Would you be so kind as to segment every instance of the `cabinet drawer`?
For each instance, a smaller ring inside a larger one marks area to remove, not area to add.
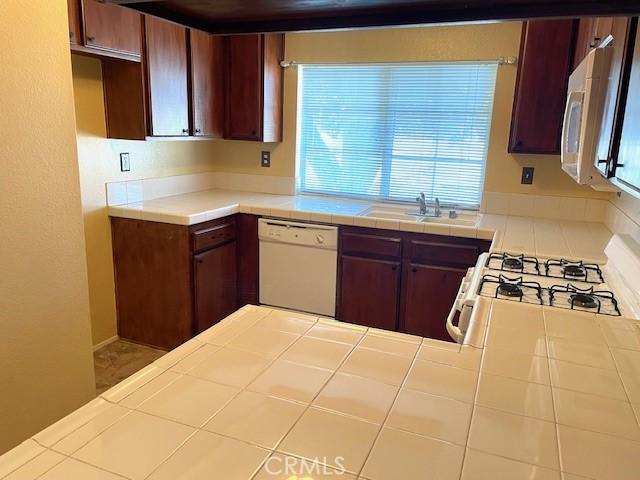
[[[428,242],[416,240],[410,240],[408,248],[409,248],[408,257],[411,263],[426,265],[441,265],[459,267],[461,268],[474,266],[479,255],[479,250],[477,246],[469,245],[462,245],[432,242]]]
[[[196,231],[192,234],[193,242],[193,250],[197,252],[220,245],[235,239],[236,237],[236,226],[234,221],[224,223],[211,227]]]
[[[400,259],[402,251],[402,239],[399,237],[383,236],[351,232],[343,232],[341,236],[341,251],[342,255],[383,257],[393,259]]]

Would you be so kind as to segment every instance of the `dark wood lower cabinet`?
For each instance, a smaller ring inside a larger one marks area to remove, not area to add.
[[[339,317],[353,323],[390,330],[396,330],[398,314],[398,296],[400,289],[400,262],[344,256],[340,259],[340,267],[341,277],[339,298],[344,299],[340,302]]]
[[[115,217],[111,219],[115,273],[118,335],[124,339],[165,349],[172,349],[224,318],[242,305],[258,302],[258,267],[257,216],[239,214],[191,226],[186,226]]]
[[[445,322],[462,281],[467,270],[453,267],[414,265],[408,264],[404,274],[404,285],[402,303],[403,313],[400,328],[403,332],[415,335],[447,341],[452,341],[446,330]]]
[[[122,339],[171,350],[192,337],[192,302],[190,241],[188,228],[183,226],[123,218],[111,218],[115,280],[118,334]]]
[[[353,227],[342,227],[340,232],[337,318],[342,321],[448,341],[452,341],[446,330],[446,320],[455,299],[462,280],[468,268],[474,266],[480,254],[489,250],[490,242],[482,240],[424,234],[418,234]]]
[[[237,283],[237,246],[235,240],[194,256],[194,294],[195,316],[195,333],[199,333],[207,329],[235,311],[238,306]]]

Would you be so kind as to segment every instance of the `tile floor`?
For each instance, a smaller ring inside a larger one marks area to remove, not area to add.
[[[96,394],[100,394],[122,381],[153,362],[164,355],[165,351],[121,340],[118,340],[105,346],[94,352],[94,366],[96,382]]]

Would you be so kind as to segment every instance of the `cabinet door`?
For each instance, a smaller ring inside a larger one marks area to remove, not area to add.
[[[616,178],[638,196],[640,196],[640,95],[636,94],[640,91],[640,35],[636,34],[631,71],[629,80],[627,101],[625,109],[617,165],[615,172]]]
[[[263,49],[263,35],[244,35],[227,37],[227,97],[226,120],[226,137],[231,139],[248,140],[260,140],[262,136],[262,107],[263,103],[262,92],[263,73],[262,69]]]
[[[573,60],[573,69],[575,69],[582,61],[586,56],[590,50],[594,47],[593,43],[596,33],[596,18],[592,17],[585,17],[580,18],[576,36],[574,59]]]
[[[141,15],[130,9],[94,0],[83,0],[84,28],[84,44],[89,47],[128,54],[139,58],[141,51]]]
[[[524,26],[519,61],[509,147],[509,153],[550,154],[559,154],[562,123],[564,114],[567,86],[573,51],[575,20],[543,20],[527,22]]]
[[[149,97],[149,113],[150,135],[155,136],[189,136],[189,113],[188,102],[186,29],[172,23],[152,17],[146,16],[145,21],[148,93]]]
[[[454,302],[461,283],[466,273],[466,269],[438,266],[428,266],[408,264],[404,267],[405,275],[403,298],[403,311],[400,323],[400,331],[415,335],[447,341],[452,341],[446,330],[446,320]]]
[[[223,70],[223,56],[222,37],[213,35],[199,30],[190,30],[191,74],[191,88],[192,136],[222,137],[223,133],[224,109]]]
[[[600,17],[596,19],[596,20],[593,44],[594,47],[600,46],[602,42],[606,41],[607,37],[613,34],[615,22],[617,17]]]
[[[627,17],[620,17],[612,20],[608,33],[602,32],[603,38],[608,42],[605,47],[611,49],[611,61],[608,76],[608,80],[602,119],[597,149],[596,167],[605,175],[609,177],[612,159],[616,157],[622,118],[619,112],[624,110],[624,105],[626,101],[626,88],[624,88],[623,73],[627,64],[627,54],[629,46],[629,36],[631,24],[631,19]]]
[[[340,320],[361,325],[390,330],[397,330],[398,305],[400,282],[400,263],[356,257],[342,256],[340,262],[340,284],[338,314]]]
[[[195,333],[199,333],[214,325],[237,309],[237,281],[236,258],[236,242],[234,241],[194,256],[194,261]]]
[[[68,3],[69,31],[69,38],[70,44],[74,45],[78,45],[81,39],[81,32],[80,7],[79,0],[68,0],[67,5]]]

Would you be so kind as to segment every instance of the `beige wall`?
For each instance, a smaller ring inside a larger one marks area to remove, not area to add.
[[[374,62],[489,59],[518,55],[521,30],[520,22],[512,22],[465,26],[381,29],[335,32],[295,33],[286,35],[286,59],[301,63],[336,62]],[[507,146],[516,74],[516,67],[503,65],[498,72],[493,120],[488,159],[485,190],[492,191],[584,197],[607,197],[588,188],[580,187],[560,170],[558,156],[508,155]],[[285,176],[293,176],[295,171],[295,150],[297,73],[295,69],[286,69],[285,77],[284,143],[279,144],[262,144],[227,141],[216,143],[216,169],[224,171]],[[522,166],[535,166],[535,185],[525,186],[520,184]],[[259,166],[260,150],[266,148],[272,151],[272,166],[269,170]]]
[[[95,345],[116,335],[116,319],[111,241],[109,221],[106,208],[105,186],[106,182],[182,174],[213,170],[213,141],[127,141],[106,139],[102,80],[100,61],[93,58],[73,55],[72,60],[77,132],[77,140],[84,221],[93,339]],[[120,173],[119,152],[129,152],[131,156],[131,172]]]
[[[91,399],[95,394],[92,358],[86,269],[75,136],[66,3],[43,0],[13,0],[2,4],[0,18],[0,160],[0,330],[0,454]]]

